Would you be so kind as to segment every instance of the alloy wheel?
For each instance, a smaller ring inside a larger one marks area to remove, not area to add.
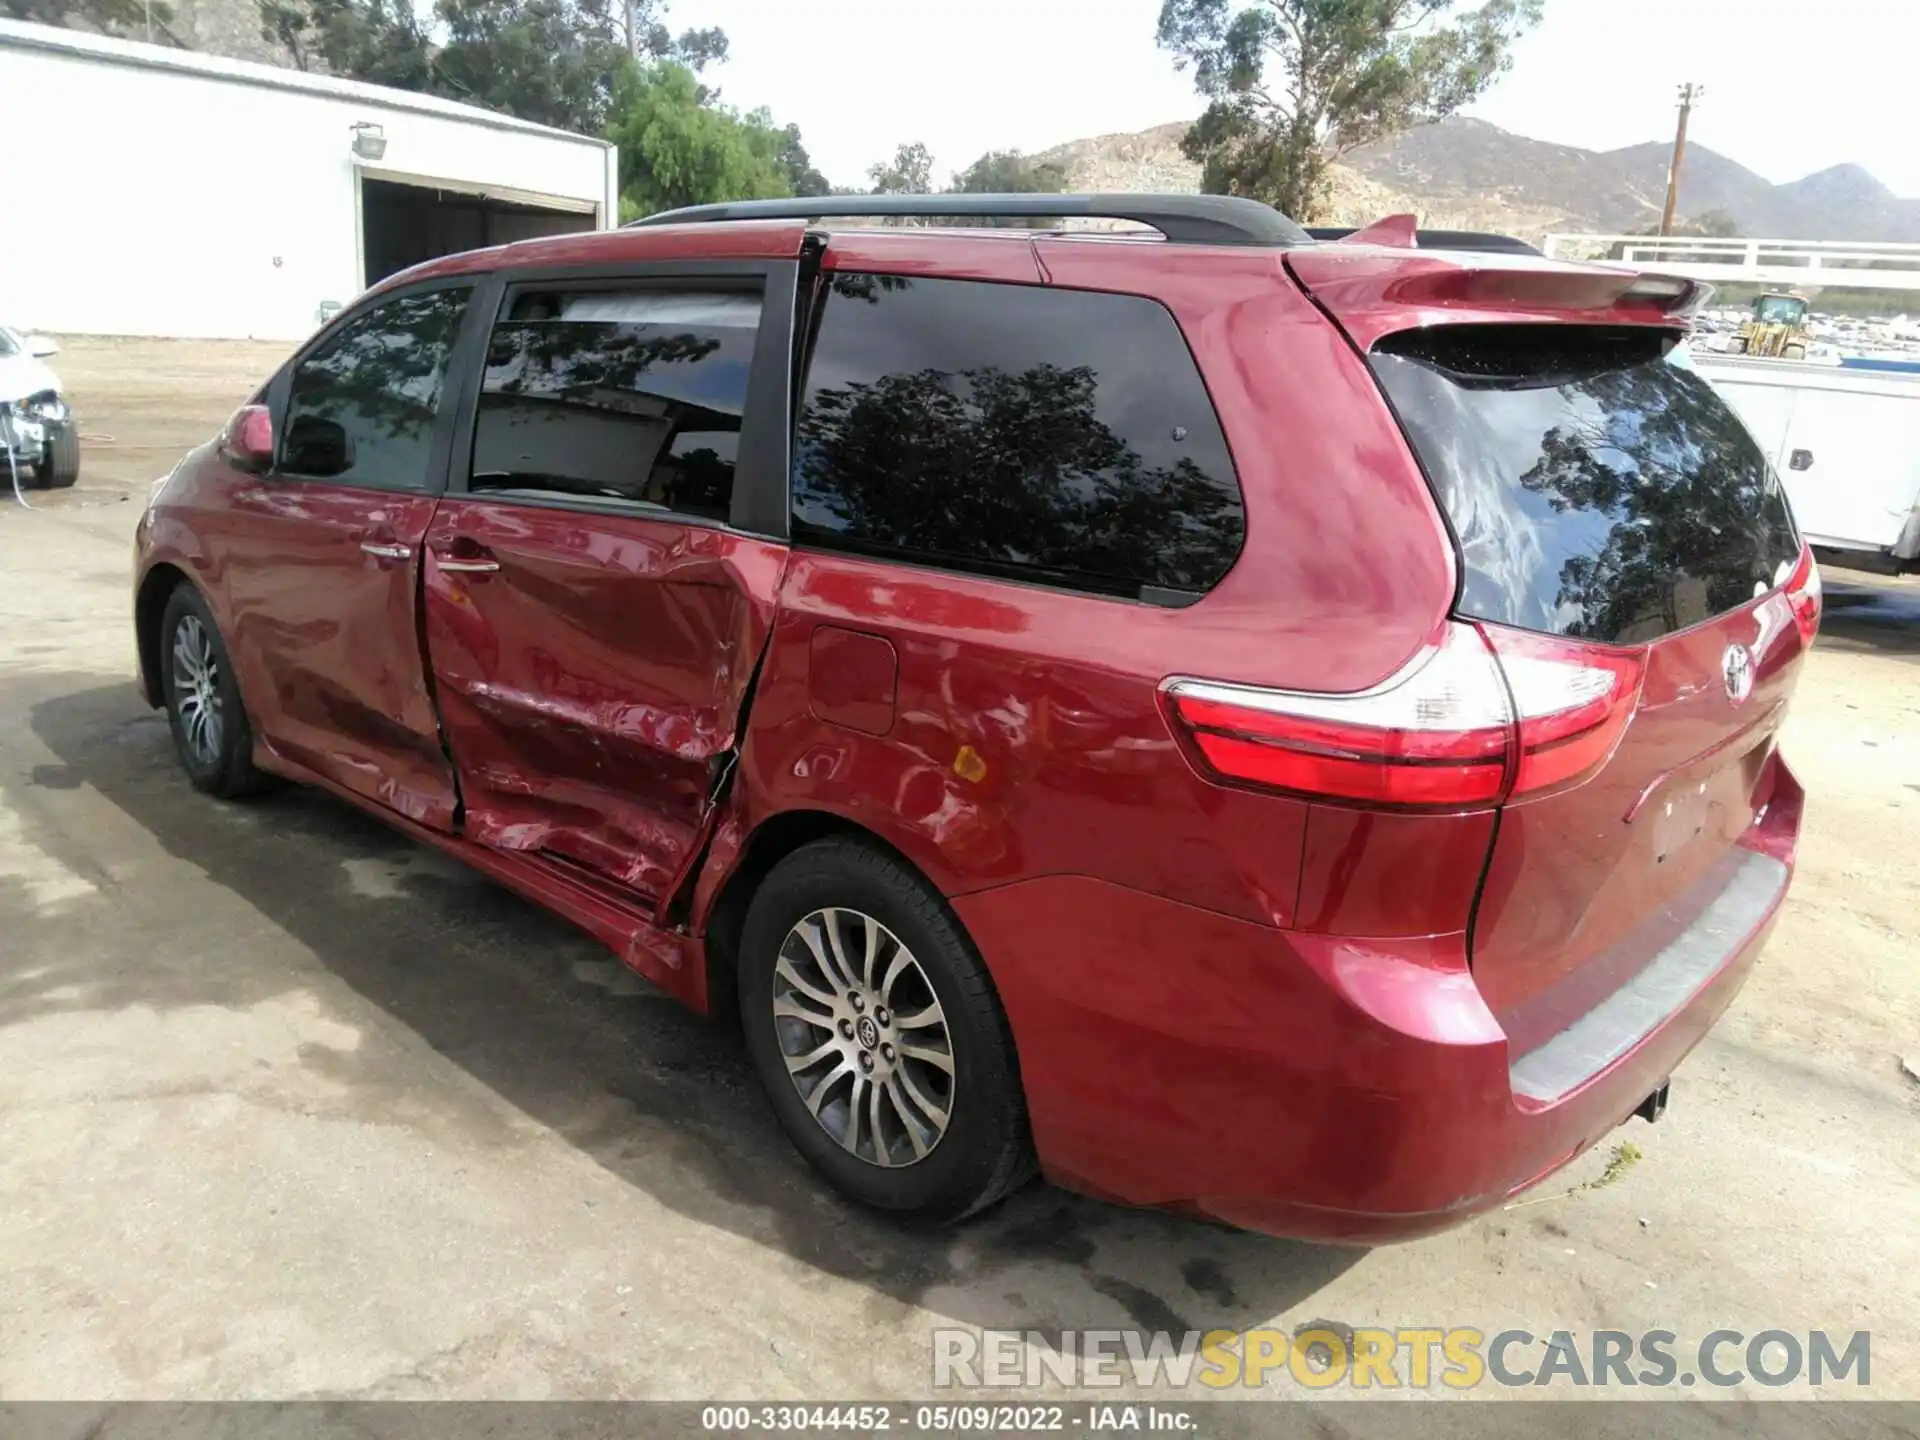
[[[196,615],[183,615],[175,629],[172,650],[172,684],[183,737],[195,760],[209,767],[220,760],[224,735],[224,712],[219,686],[219,671],[210,634]]]
[[[859,1159],[888,1169],[913,1164],[927,1157],[949,1129],[955,1092],[955,1059],[947,1019],[925,971],[904,943],[880,921],[853,909],[828,908],[810,912],[791,928],[781,945],[772,976],[773,1012],[778,1043],[789,1075],[809,1112],[832,1139]]]

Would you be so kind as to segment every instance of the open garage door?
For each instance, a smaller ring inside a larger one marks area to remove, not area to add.
[[[565,209],[566,201],[545,205],[533,201],[441,187],[428,183],[411,183],[361,176],[361,223],[364,282],[367,287],[404,268],[439,256],[529,238],[597,229],[597,214],[590,204]]]

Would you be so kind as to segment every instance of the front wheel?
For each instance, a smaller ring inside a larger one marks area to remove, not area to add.
[[[265,789],[268,779],[252,765],[252,736],[228,653],[205,599],[189,584],[181,583],[169,596],[161,621],[161,670],[164,701],[178,756],[192,783],[200,790],[228,799]]]
[[[1010,1033],[986,970],[937,892],[893,855],[859,840],[832,838],[802,847],[773,868],[749,906],[741,944],[739,994],[748,1047],[778,1117],[797,1148],[838,1190],[863,1204],[933,1220],[957,1220],[994,1202],[1027,1178],[1034,1170],[1026,1110]]]

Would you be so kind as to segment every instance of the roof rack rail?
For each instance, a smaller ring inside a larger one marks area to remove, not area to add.
[[[681,208],[627,222],[626,228],[673,224],[779,219],[882,218],[1097,218],[1131,220],[1158,230],[1169,243],[1283,247],[1307,244],[1310,236],[1294,222],[1263,203],[1242,197],[1183,194],[1019,194],[874,195],[832,196],[728,202]]]
[[[1417,248],[1539,255],[1543,254],[1538,248],[1516,237],[1487,232],[1419,229],[1414,233]],[[1341,241],[1359,232],[1354,227],[1307,227],[1306,234],[1315,241]]]

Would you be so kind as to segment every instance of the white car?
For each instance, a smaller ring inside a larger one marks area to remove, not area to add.
[[[55,342],[41,334],[25,334],[0,325],[0,485],[10,484],[9,455],[20,483],[59,488],[71,487],[79,476],[79,434],[56,374],[43,360],[57,352]]]

